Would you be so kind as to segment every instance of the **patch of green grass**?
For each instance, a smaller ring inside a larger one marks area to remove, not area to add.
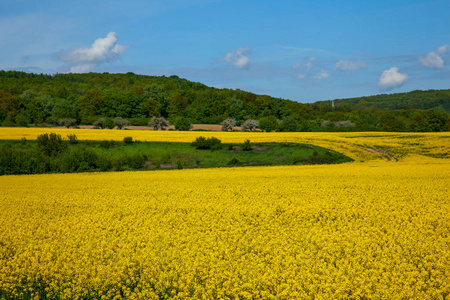
[[[0,141],[0,147],[8,145],[8,156],[0,159],[0,163],[9,164],[2,173],[0,165],[0,174],[58,173],[58,172],[142,170],[194,168],[207,168],[241,166],[266,166],[304,164],[331,164],[349,162],[351,159],[339,153],[313,145],[289,143],[248,143],[244,149],[244,144],[224,144],[221,149],[213,150],[198,150],[189,143],[149,142],[134,141],[130,143],[114,141],[79,141],[75,144],[68,143],[66,151],[57,157],[44,157],[47,161],[45,167],[35,168],[23,163],[26,158],[35,156],[38,160],[43,157],[40,153],[35,141]],[[14,169],[8,161],[8,157],[15,157]],[[27,170],[23,169],[22,165],[27,165]],[[16,151],[21,155],[12,155]]]

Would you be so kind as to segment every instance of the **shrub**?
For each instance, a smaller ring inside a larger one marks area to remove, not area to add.
[[[120,117],[118,117],[114,119],[114,124],[119,128],[117,129],[122,129],[128,126],[130,126],[130,122],[127,120]]]
[[[247,139],[242,145],[242,147],[241,145],[243,151],[250,151],[252,150],[252,146],[251,145],[250,140]]]
[[[61,135],[53,133],[47,134],[49,133],[44,133],[46,134],[42,134],[37,137],[37,147],[47,156],[55,156],[64,151],[67,147],[62,138]]]
[[[103,128],[113,129],[115,126],[114,120],[113,120],[110,118],[105,118],[103,126]]]
[[[165,128],[170,126],[169,122],[163,117],[158,117],[160,118],[153,116],[148,123],[148,126],[153,128],[155,130],[164,130]]]
[[[196,149],[203,150],[218,150],[222,148],[222,145],[221,140],[215,137],[206,138],[202,136],[201,136],[195,139],[195,141],[191,143],[191,146],[195,147]]]
[[[62,126],[67,127],[65,128],[75,127],[76,125],[76,120],[71,118],[64,118],[59,120],[59,125]]]
[[[137,169],[142,168],[143,164],[147,161],[147,157],[139,153],[135,153],[137,154],[134,154],[127,156],[127,162],[128,166],[134,169]]]
[[[102,140],[99,145],[102,148],[109,149],[110,147],[114,145],[114,141]]]
[[[238,165],[242,164],[235,156],[234,158],[230,160],[227,164],[228,165]]]
[[[193,127],[189,119],[183,117],[179,117],[175,122],[175,128],[176,130],[185,131],[189,131]]]
[[[248,119],[243,124],[241,128],[242,131],[253,131],[257,128],[259,124],[258,120]]]
[[[232,131],[234,126],[236,126],[236,120],[231,118],[228,118],[223,121],[221,125],[222,125],[222,131]]]
[[[263,130],[267,132],[268,132],[279,129],[278,128],[278,123],[277,119],[273,116],[267,116],[269,117],[264,117],[259,120],[259,124],[258,125],[259,129]]]
[[[68,134],[67,137],[69,141],[70,144],[77,144],[78,142],[77,136],[74,134]]]
[[[279,130],[282,132],[294,132],[298,131],[298,124],[294,117],[286,117],[281,121]]]
[[[133,138],[131,137],[124,137],[123,141],[124,143],[124,144],[128,145],[133,143]]]

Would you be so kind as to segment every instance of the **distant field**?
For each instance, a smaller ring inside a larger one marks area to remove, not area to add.
[[[75,133],[79,139],[122,140],[126,135],[140,140],[190,142],[197,136],[215,136],[226,142],[242,142],[245,138],[255,142],[289,142],[308,143],[332,149],[353,157],[356,161],[338,165],[290,166],[176,170],[152,172],[120,172],[6,176],[0,176],[0,299],[327,299],[447,299],[450,295],[450,186],[449,133],[418,134],[360,133],[305,133],[169,132],[102,130],[60,130],[60,135]],[[0,139],[31,139],[48,130],[38,129],[0,128]]]

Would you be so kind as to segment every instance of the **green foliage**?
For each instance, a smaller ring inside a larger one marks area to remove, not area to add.
[[[285,117],[281,122],[279,127],[279,131],[284,132],[294,132],[298,131],[298,124],[294,117]]]
[[[258,127],[262,130],[268,132],[273,131],[278,129],[278,123],[277,119],[273,116],[268,116],[266,117],[262,117],[259,121]]]
[[[109,118],[105,118],[103,124],[103,128],[112,129],[115,127],[115,124],[113,119]]]
[[[135,153],[128,156],[127,157],[126,162],[128,165],[130,167],[134,169],[138,169],[142,167],[145,162],[147,161],[147,157],[139,153]]]
[[[192,124],[189,119],[183,117],[179,117],[175,122],[175,128],[176,130],[185,131],[189,131],[191,128],[192,130]]]
[[[59,154],[64,151],[67,147],[61,136],[61,135],[53,133],[47,134],[49,133],[44,133],[46,134],[42,134],[37,137],[37,147],[47,156],[55,156]]]
[[[74,134],[68,134],[67,137],[69,141],[69,144],[77,144],[78,142],[77,136]]]
[[[222,145],[221,140],[215,137],[206,138],[202,136],[201,136],[195,139],[195,141],[191,143],[191,147],[192,146],[199,150],[218,150],[222,148]]]
[[[123,141],[125,145],[128,145],[133,143],[133,138],[131,137],[124,137]]]
[[[251,151],[252,149],[252,144],[251,146],[250,140],[247,139],[241,146],[241,147],[243,151]]]
[[[240,161],[235,157],[234,157],[226,164],[229,165],[233,166],[240,165],[242,164],[241,161]]]
[[[177,130],[186,130],[187,124],[178,124],[177,119],[188,120],[195,124],[220,124],[224,119],[239,120],[259,120],[259,129],[266,131],[365,131],[371,130],[400,131],[434,131],[449,130],[447,124],[442,128],[442,120],[447,119],[450,111],[450,90],[434,90],[334,100],[335,106],[331,107],[331,101],[322,101],[311,104],[304,104],[293,101],[262,95],[257,95],[241,90],[217,89],[174,76],[148,76],[133,74],[58,74],[52,75],[28,73],[16,71],[0,71],[0,125],[5,126],[23,126],[46,123],[56,125],[60,119],[73,119],[82,124],[95,124],[97,128],[124,128],[129,125],[113,122],[118,116],[134,125],[146,126],[150,117],[174,120]],[[277,120],[290,117],[297,121],[297,128],[284,124],[280,129]],[[335,126],[342,121],[349,121],[356,126]],[[223,130],[230,131],[236,123],[226,123]],[[334,126],[319,126],[325,120],[333,122]],[[170,125],[157,125],[155,129],[164,129]],[[427,111],[431,109],[441,115],[437,116]]]

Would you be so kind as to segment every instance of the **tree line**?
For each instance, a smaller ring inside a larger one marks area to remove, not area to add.
[[[148,76],[131,73],[121,74],[96,73],[76,74],[58,74],[52,75],[28,73],[16,71],[0,71],[0,126],[22,126],[47,124],[67,126],[86,125],[98,125],[119,118],[124,122],[124,126],[131,125],[147,126],[153,118],[163,118],[172,124],[184,124],[183,128],[189,128],[189,124],[221,124],[228,119],[236,120],[237,125],[244,124],[246,120],[256,120],[259,128],[263,130],[298,131],[450,131],[450,90],[415,91],[408,93],[335,100],[333,106],[331,101],[322,101],[306,104],[265,95],[259,95],[237,89],[218,89],[174,76]]]

